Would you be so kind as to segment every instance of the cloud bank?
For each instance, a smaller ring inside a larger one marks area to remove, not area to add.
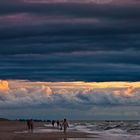
[[[139,90],[140,91],[140,82],[133,83],[121,82],[122,83],[114,82],[96,83],[74,82],[40,82],[18,81],[0,81],[0,107],[5,116],[9,110],[16,110],[20,112],[18,115],[19,117],[23,117],[21,111],[23,110],[27,110],[30,108],[33,112],[32,116],[38,108],[38,113],[34,117],[40,118],[39,117],[39,108],[41,112],[44,108],[49,112],[47,116],[51,116],[51,113],[58,112],[63,110],[61,115],[64,116],[69,112],[71,112],[73,118],[78,118],[78,112],[80,116],[81,110],[88,113],[82,116],[85,118],[95,117],[98,114],[101,118],[105,117],[100,115],[100,109],[102,110],[107,109],[106,115],[109,117],[114,114],[108,110],[116,109],[118,113],[113,117],[121,117],[120,115],[122,110],[122,108],[126,108],[125,112],[128,113],[128,110],[133,111],[129,109],[135,108],[137,113],[136,109],[140,104],[139,102],[140,98]],[[130,114],[122,117],[122,118],[128,119]],[[93,113],[90,112],[96,111],[97,114]],[[8,117],[12,117],[13,113],[12,114]],[[130,115],[135,118],[136,116]],[[53,117],[58,117],[54,115]],[[26,115],[28,116],[28,112]],[[17,117],[16,115],[13,117]],[[77,111],[77,113],[74,112]]]

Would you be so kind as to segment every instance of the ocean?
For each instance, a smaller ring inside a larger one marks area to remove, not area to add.
[[[140,140],[140,121],[70,121],[68,131],[71,132],[83,132],[87,133],[89,138],[65,138],[64,140]],[[53,126],[49,123],[44,123],[44,127],[40,128],[36,128],[34,129],[34,133],[43,133],[56,132],[60,132],[60,130],[58,129],[52,129],[51,127]],[[28,133],[27,129],[26,131],[22,131],[22,133]],[[51,128],[49,129],[48,129],[49,127]],[[20,131],[19,133],[21,133]],[[95,137],[96,135],[96,139]],[[60,139],[62,140],[64,139]]]
[[[90,135],[88,136],[91,137],[95,134],[99,135],[99,139],[110,140],[140,140],[140,121],[74,121],[70,123],[70,126],[69,131],[73,131],[86,132]],[[67,139],[70,140],[79,140],[77,139]],[[86,139],[89,140],[91,140],[90,139]],[[80,140],[82,140],[81,138]],[[92,140],[92,137],[91,139]]]

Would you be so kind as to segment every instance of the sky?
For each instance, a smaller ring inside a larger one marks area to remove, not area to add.
[[[139,95],[140,87],[140,57],[140,17],[140,0],[51,0],[0,0],[0,80],[0,117],[19,118],[57,118],[57,113],[61,112],[59,118],[66,117],[70,119],[139,119],[140,115],[139,105],[140,93]]]

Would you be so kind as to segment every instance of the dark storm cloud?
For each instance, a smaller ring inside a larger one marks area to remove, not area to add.
[[[110,54],[106,52],[107,53],[91,54],[84,55],[74,54],[76,55],[71,54],[67,55],[55,55],[43,56],[33,55],[17,56],[5,57],[7,58],[1,57],[1,63],[0,61],[1,67],[0,72],[2,78],[19,79],[41,80],[46,81],[73,81],[77,80],[82,81],[80,80],[89,81],[109,81],[118,80],[116,81],[124,80],[131,81],[139,80],[139,72],[140,68],[139,63],[139,56],[136,52],[132,52],[132,54],[122,53],[123,54],[118,54],[114,53]]]
[[[139,40],[140,36],[138,32],[139,32],[139,29],[122,29],[122,31],[120,31],[116,29],[106,29],[108,28],[101,30],[100,28],[96,29],[94,29],[94,27],[88,25],[85,27],[78,25],[81,27],[75,26],[73,28],[69,26],[62,28],[62,26],[58,26],[58,28],[55,28],[56,26],[53,28],[49,28],[48,31],[44,26],[44,30],[42,29],[36,29],[36,27],[32,29],[25,29],[21,30],[21,29],[16,31],[15,29],[7,30],[7,33],[3,32],[4,33],[0,35],[1,37],[0,46],[1,46],[0,50],[0,54],[2,55],[35,54],[48,54],[63,53],[67,53],[87,51],[124,51],[128,49],[135,50],[139,50],[139,46],[140,44]]]
[[[39,4],[27,3],[16,1],[8,2],[10,1],[5,1],[0,3],[1,11],[0,9],[0,14],[3,15],[21,13],[28,13],[35,14],[48,15],[55,16],[53,15],[61,16],[80,17],[88,17],[92,18],[95,17],[106,18],[110,18],[117,19],[115,18],[124,19],[139,19],[140,10],[139,9],[140,4],[139,2],[135,2],[133,0],[132,5],[125,3],[127,4],[117,5],[110,4],[108,5],[98,5],[94,3],[85,4],[81,3],[55,3]],[[135,3],[135,5],[133,5],[133,3]]]
[[[53,81],[73,81],[77,80],[84,81],[139,81],[140,74],[138,73],[140,70],[140,63],[139,59],[140,51],[140,20],[139,18],[140,12],[139,8],[140,6],[139,2],[134,1],[130,4],[124,3],[116,5],[112,3],[107,5],[87,4],[80,3],[42,4],[24,3],[20,1],[13,1],[11,2],[2,0],[0,3],[0,57],[0,77],[3,79],[23,79]]]

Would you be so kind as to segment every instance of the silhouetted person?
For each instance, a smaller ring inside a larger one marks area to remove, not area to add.
[[[69,126],[69,125],[66,119],[64,119],[63,123],[64,133],[66,133],[67,129]]]
[[[27,122],[28,132],[30,129],[30,120],[27,120]]]
[[[63,121],[61,121],[60,124],[60,130],[64,129],[63,128]]]
[[[52,119],[52,125],[54,128],[55,123],[54,119],[53,121]]]
[[[58,119],[56,123],[57,123],[57,127],[59,130],[60,121]]]
[[[33,131],[33,126],[34,128],[33,124],[33,120],[31,118],[30,123],[30,129],[32,133]]]
[[[33,132],[33,120],[31,119],[29,120],[27,120],[27,124],[28,130],[29,132]]]

